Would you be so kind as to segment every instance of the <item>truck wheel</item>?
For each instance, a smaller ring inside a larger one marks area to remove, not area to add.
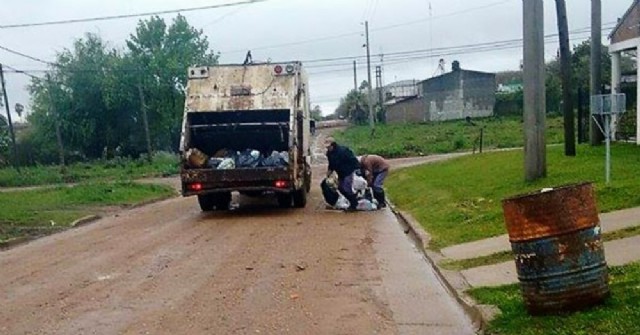
[[[218,193],[214,195],[216,195],[215,206],[217,210],[228,210],[230,205],[232,196],[230,192],[227,192],[223,193]]]
[[[213,194],[205,194],[203,195],[199,195],[197,196],[199,205],[202,211],[212,211],[215,205],[215,199]]]
[[[307,192],[305,188],[300,188],[302,189],[296,190],[293,194],[293,201],[294,207],[299,208],[303,208],[306,206],[307,200]]]
[[[292,195],[289,193],[278,193],[277,195],[277,199],[279,207],[282,208],[290,208],[292,204]]]

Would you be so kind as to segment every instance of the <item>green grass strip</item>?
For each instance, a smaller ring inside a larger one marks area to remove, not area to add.
[[[491,288],[476,288],[468,291],[478,302],[497,306],[503,313],[490,322],[486,330],[488,334],[513,335],[544,335],[548,334],[561,335],[624,335],[639,334],[638,320],[640,319],[640,263],[634,263],[629,265],[610,268],[610,281],[611,297],[603,304],[588,310],[556,316],[530,316],[526,312],[518,285],[513,285]]]
[[[170,197],[176,192],[167,186],[134,183],[130,182],[116,182],[114,183],[94,183],[82,184],[71,187],[64,186],[35,190],[0,193],[0,207],[4,210],[0,211],[0,240],[4,240],[25,235],[37,235],[69,226],[74,220],[91,213],[98,211],[100,206],[127,206],[146,201]]]

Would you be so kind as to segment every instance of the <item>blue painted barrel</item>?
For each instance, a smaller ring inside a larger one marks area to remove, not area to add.
[[[504,213],[522,293],[527,310],[532,314],[547,314],[564,311],[570,311],[587,308],[604,300],[609,294],[608,275],[592,184],[587,183],[560,187],[542,192],[536,192],[503,200]]]

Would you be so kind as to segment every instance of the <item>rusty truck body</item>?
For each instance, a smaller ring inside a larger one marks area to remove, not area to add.
[[[281,207],[304,207],[311,182],[308,80],[301,63],[295,62],[205,66],[189,68],[180,148],[182,160],[181,166],[182,196],[197,196],[202,211],[229,209],[232,191],[254,196],[274,194]],[[223,161],[224,168],[210,164],[191,164],[187,154],[196,149],[207,160],[217,162]],[[241,166],[228,162],[250,152],[255,160],[251,166]],[[281,164],[265,164],[270,154],[280,160]]]

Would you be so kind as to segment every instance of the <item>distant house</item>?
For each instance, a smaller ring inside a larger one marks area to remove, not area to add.
[[[458,62],[453,62],[452,71],[448,73],[422,81],[417,84],[417,95],[389,101],[385,106],[387,122],[392,123],[439,121],[492,116],[494,110],[496,90],[496,83],[495,74],[461,69]]]
[[[385,104],[386,114],[386,123],[411,123],[428,121],[425,107],[424,100],[416,95],[416,96],[390,101]]]
[[[384,100],[387,101],[395,99],[402,100],[410,97],[414,97],[418,95],[418,85],[417,87],[418,80],[413,79],[411,80],[407,80],[397,81],[387,85],[385,85],[383,90],[384,94]]]
[[[609,36],[611,43],[609,47],[609,51],[611,55],[612,68],[611,89],[612,93],[621,93],[621,82],[629,81],[630,82],[634,79],[637,83],[637,78],[640,77],[640,67],[637,67],[638,74],[635,77],[631,76],[624,77],[621,72],[621,53],[627,51],[633,51],[640,52],[640,0],[634,0],[629,8],[625,13]],[[637,120],[640,120],[640,99],[636,99],[637,107],[636,106],[636,143],[640,146],[640,124]]]

